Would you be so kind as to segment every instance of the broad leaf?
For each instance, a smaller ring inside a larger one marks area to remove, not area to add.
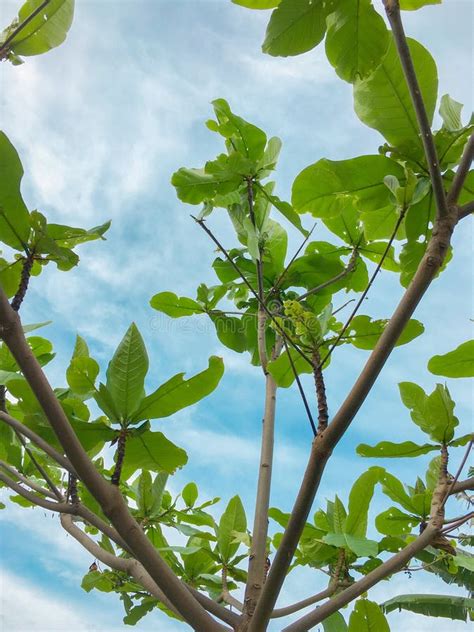
[[[390,632],[390,627],[379,605],[378,604],[367,599],[358,599],[349,620],[348,632]]]
[[[250,9],[256,9],[260,10],[265,9],[270,9],[276,7],[282,0],[232,0],[233,3]]]
[[[206,173],[204,169],[197,169],[181,168],[171,177],[171,184],[175,187],[178,198],[182,201],[191,204],[200,204],[206,200],[211,199],[218,193],[222,194],[228,192],[238,185],[240,179],[234,174],[229,173],[225,176],[214,174]]]
[[[365,457],[388,458],[414,457],[431,452],[432,451],[439,450],[439,445],[427,444],[420,445],[411,441],[407,441],[400,443],[394,443],[386,441],[383,441],[374,446],[370,446],[366,444],[360,444],[357,448],[357,455]]]
[[[164,313],[173,318],[178,318],[195,314],[203,313],[204,311],[203,307],[198,303],[192,299],[185,297],[179,297],[175,294],[171,292],[161,292],[153,296],[150,301],[151,307],[159,311]]]
[[[225,563],[229,561],[233,558],[239,547],[239,542],[234,542],[235,538],[234,532],[242,533],[246,531],[247,527],[247,523],[244,509],[241,501],[238,496],[234,496],[229,502],[220,520],[217,532],[217,544],[221,560]]]
[[[125,454],[122,471],[124,481],[128,479],[139,469],[148,470],[155,472],[165,472],[172,475],[177,469],[183,467],[187,462],[187,455],[185,451],[174,444],[170,441],[160,432],[153,432],[148,430],[140,434],[128,437],[126,441]]]
[[[393,175],[402,181],[405,175],[399,164],[387,157],[378,155],[368,155],[341,161],[332,161],[324,158],[304,169],[295,179],[292,190],[292,204],[299,213],[311,212],[315,217],[320,217],[325,219],[335,217],[345,210],[352,200],[363,211],[372,212],[383,208],[390,204],[390,192],[384,184],[384,176]]]
[[[345,535],[349,534],[359,537],[365,537],[367,532],[368,509],[373,495],[375,486],[379,481],[384,472],[383,468],[377,467],[371,467],[358,478],[353,485],[349,496],[348,513],[344,529]]]
[[[443,127],[451,132],[457,131],[462,128],[461,113],[463,105],[453,99],[447,94],[446,94],[441,97],[441,101],[439,111],[440,115],[443,120]]]
[[[276,384],[280,387],[286,388],[292,385],[295,379],[295,371],[298,375],[304,373],[312,373],[313,369],[310,363],[308,363],[294,348],[289,348],[289,352],[291,357],[292,363],[291,363],[286,350],[275,360],[268,363],[267,368],[269,372],[275,380]]]
[[[74,0],[51,0],[18,34],[10,44],[10,48],[15,54],[28,56],[40,54],[60,45],[65,39],[72,23],[74,12]],[[23,22],[42,4],[44,0],[27,0],[19,10],[19,23]]]
[[[458,597],[451,595],[435,595],[413,594],[408,594],[395,597],[381,604],[383,611],[387,613],[397,610],[405,610],[426,616],[437,617],[443,617],[454,620],[468,621],[469,615],[472,615],[474,608],[474,599],[465,597]]]
[[[275,56],[293,56],[309,51],[322,41],[325,33],[326,25],[324,5],[322,0],[282,0],[272,14],[267,29],[265,40],[262,46],[263,52]]]
[[[403,10],[416,10],[426,5],[440,4],[442,0],[400,0],[400,8]]]
[[[389,321],[387,320],[376,320],[372,321],[370,317],[365,315],[359,315],[352,320],[346,333],[343,338],[344,341],[349,342],[357,348],[361,349],[370,350],[374,349],[378,341]],[[397,341],[396,346],[406,344],[424,332],[424,327],[422,323],[412,318],[407,324]]]
[[[208,368],[188,380],[183,379],[184,373],[179,373],[163,384],[153,393],[144,398],[141,402],[138,409],[132,416],[132,421],[135,423],[142,420],[160,418],[169,416],[180,410],[197,402],[215,390],[224,372],[224,367],[222,359],[213,355],[209,360]]]
[[[232,112],[227,102],[223,99],[217,99],[212,102],[219,125],[219,130],[226,138],[231,137],[234,139],[233,147],[235,147],[239,153],[251,160],[258,161],[263,157],[265,148],[267,143],[267,138],[265,132],[256,126],[246,121]],[[234,154],[230,154],[229,160],[232,160]]]
[[[395,507],[390,507],[390,508],[378,515],[375,520],[375,526],[381,534],[395,536],[410,534],[412,530],[420,521],[419,519],[406,513]]]
[[[348,549],[354,553],[359,557],[375,557],[378,552],[378,545],[376,541],[365,538],[343,533],[329,533],[323,537],[323,541],[328,544],[339,548],[343,547]]]
[[[390,40],[388,32],[383,19],[375,10],[369,0],[360,0],[356,3],[352,0],[340,0],[334,4],[334,12],[330,13],[327,18],[326,53],[329,60],[341,78],[350,82],[367,77],[380,63],[387,50]]]
[[[0,131],[0,179],[1,183],[0,192],[0,240],[6,244],[17,250],[23,251],[28,241],[30,230],[29,214],[20,192],[20,185],[24,171],[17,152],[5,134]]]
[[[411,140],[419,144],[419,130],[414,109],[396,48],[395,44],[392,39],[386,55],[381,64],[367,79],[356,81],[354,88],[354,105],[356,113],[362,122],[369,126],[378,130],[390,144],[398,145]],[[436,103],[438,82],[436,64],[428,51],[420,44],[416,40],[408,39],[409,46],[424,102],[428,118],[431,124]]]
[[[210,317],[215,326],[218,339],[219,339],[222,344],[236,352],[241,353],[247,350],[247,342],[245,334],[245,326],[240,318],[224,315],[226,314],[212,313]]]
[[[181,494],[184,501],[187,507],[193,507],[198,497],[198,489],[196,483],[190,481],[183,489]]]
[[[474,340],[470,340],[460,345],[454,350],[443,355],[436,355],[431,358],[428,363],[428,370],[435,375],[440,375],[452,378],[469,377],[474,377]]]
[[[123,420],[128,421],[138,405],[143,395],[144,382],[148,369],[148,357],[143,340],[135,324],[132,323],[116,350],[113,357],[108,366],[106,387],[111,395],[119,414]]]
[[[322,623],[324,632],[348,632],[348,628],[343,616],[340,612],[335,612],[324,620]]]

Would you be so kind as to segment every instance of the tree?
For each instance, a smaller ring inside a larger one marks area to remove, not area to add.
[[[436,453],[424,478],[409,487],[381,466],[370,467],[355,482],[345,505],[337,496],[307,521],[328,460],[358,412],[395,345],[406,344],[423,332],[423,325],[411,317],[420,300],[451,257],[450,236],[472,211],[472,125],[462,126],[459,104],[446,95],[441,100],[442,128],[433,134],[430,128],[437,97],[436,65],[427,50],[404,35],[397,2],[385,2],[392,35],[369,2],[360,3],[356,14],[349,2],[260,1],[238,3],[255,8],[273,8],[263,49],[271,55],[294,55],[310,50],[326,36],[326,54],[340,76],[354,84],[355,110],[362,121],[380,132],[387,141],[378,154],[337,161],[322,159],[302,171],[293,184],[291,204],[275,196],[271,180],[282,144],[236,114],[224,99],[213,101],[215,120],[208,122],[209,130],[223,136],[226,151],[200,169],[181,168],[171,177],[180,201],[203,207],[194,219],[220,253],[213,265],[219,282],[214,286],[199,285],[195,300],[167,291],[152,296],[151,307],[173,318],[204,314],[211,320],[221,343],[237,353],[247,352],[264,373],[265,397],[262,449],[253,524],[249,530],[241,499],[233,497],[217,521],[207,509],[213,501],[198,503],[198,487],[190,482],[175,499],[166,488],[168,476],[186,463],[186,453],[153,428],[151,420],[167,416],[202,399],[216,388],[223,373],[222,359],[211,357],[205,370],[189,379],[177,374],[146,396],[144,387],[149,361],[141,334],[132,322],[108,366],[105,383],[97,381],[101,369],[79,336],[66,375],[68,387],[52,389],[41,369],[52,359],[52,344],[23,327],[18,315],[30,281],[51,261],[65,272],[79,262],[74,248],[87,241],[103,238],[109,223],[87,230],[49,223],[43,214],[28,210],[19,191],[23,169],[17,153],[4,133],[0,138],[3,178],[0,190],[0,237],[11,256],[2,262],[0,307],[3,398],[0,482],[14,492],[13,500],[26,506],[37,505],[60,514],[62,527],[110,571],[92,567],[82,587],[118,593],[126,611],[125,623],[133,624],[157,606],[197,630],[265,630],[270,618],[288,615],[325,600],[323,604],[283,629],[304,631],[322,623],[326,629],[347,629],[341,608],[357,599],[348,623],[348,630],[389,629],[383,613],[397,608],[465,620],[473,602],[467,597],[398,595],[381,605],[363,596],[370,588],[419,559],[422,570],[470,591],[472,584],[472,556],[462,548],[470,543],[469,535],[451,536],[473,517],[462,504],[445,515],[447,499],[473,489],[473,480],[461,476],[472,445],[472,434],[460,434],[448,386],[439,383],[429,395],[415,383],[400,383],[400,395],[414,422],[429,438],[423,443],[358,445],[360,457],[404,458]],[[314,437],[305,476],[291,515],[269,507],[277,388],[297,387]],[[21,8],[18,20],[3,33],[0,56],[18,64],[23,56],[44,52],[64,41],[74,13],[72,0],[29,1]],[[324,370],[344,343],[373,352],[343,404],[330,421],[326,399]],[[359,312],[381,269],[398,274],[405,293],[392,317],[382,321]],[[295,565],[308,565],[328,576],[326,590],[285,608],[274,608],[288,570]],[[471,341],[447,354],[434,356],[427,367],[432,373],[452,378],[473,376]],[[377,488],[395,504],[376,517],[377,540],[367,538],[369,504]],[[228,213],[236,234],[234,246],[227,249],[211,227],[216,208]],[[318,232],[305,230],[299,217],[307,212],[322,221],[332,242],[311,239]],[[287,232],[272,216],[283,217],[302,234],[298,252],[287,253]],[[345,290],[358,299],[342,323],[333,304]],[[317,410],[302,385],[302,373],[313,373]],[[183,547],[170,546],[166,538],[170,528],[184,535]],[[268,518],[284,529],[269,537]],[[461,466],[449,477],[448,456]],[[426,3],[406,1],[401,8],[415,8]],[[238,587],[245,587],[242,604],[234,595]],[[114,463],[108,462],[106,446],[113,446]],[[360,55],[345,54],[356,41]]]

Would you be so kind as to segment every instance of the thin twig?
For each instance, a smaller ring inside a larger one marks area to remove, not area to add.
[[[344,270],[334,277],[322,283],[316,287],[311,289],[302,295],[296,300],[302,301],[311,296],[317,293],[323,289],[344,278],[353,271],[355,267],[358,254],[357,249],[358,248],[354,248],[348,263]]]
[[[451,205],[457,203],[460,194],[469,171],[472,162],[474,158],[474,134],[471,135],[466,145],[461,159],[458,168],[455,173],[451,186],[447,196],[447,203]]]
[[[467,460],[474,443],[474,438],[469,441],[469,442],[466,448],[465,453],[456,473],[446,493],[446,495],[442,503],[444,507],[447,500],[451,494],[457,482]]]

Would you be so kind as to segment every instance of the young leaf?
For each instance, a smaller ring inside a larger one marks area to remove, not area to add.
[[[414,109],[394,41],[393,39],[381,64],[370,76],[363,80],[356,81],[354,85],[354,105],[356,113],[362,122],[378,131],[385,137],[387,141],[395,146],[410,141],[420,144],[418,126]],[[436,65],[430,53],[417,41],[409,38],[408,42],[428,117],[431,124],[436,103],[438,82]]]
[[[326,27],[324,4],[322,0],[282,0],[272,14],[267,29],[265,40],[262,46],[263,52],[274,56],[289,56],[298,55],[310,50],[320,43],[324,36]]]
[[[224,372],[223,359],[213,355],[209,360],[208,368],[188,380],[183,379],[184,373],[179,373],[163,384],[154,392],[143,399],[132,417],[133,423],[148,419],[160,418],[169,416],[180,410],[197,402],[215,390]]]
[[[92,358],[84,356],[77,356],[72,358],[71,362],[66,372],[66,376],[68,384],[73,392],[79,395],[85,395],[94,391],[95,381],[99,373],[99,364]]]
[[[225,131],[224,135],[227,137],[232,136],[238,152],[252,161],[258,161],[262,158],[267,142],[267,138],[265,132],[256,126],[246,121],[232,112],[228,103],[223,99],[217,99],[212,102],[219,125],[219,131],[221,131],[221,127],[225,127]],[[238,158],[239,153],[229,155],[229,159]]]
[[[233,532],[244,533],[247,528],[247,523],[244,509],[239,496],[234,496],[229,502],[226,509],[221,518],[217,532],[217,544],[221,560],[225,563],[233,558],[239,547],[239,543],[234,542],[235,537]]]
[[[454,350],[443,355],[436,355],[431,358],[428,363],[428,370],[435,375],[440,375],[452,378],[469,377],[474,377],[474,340],[470,340],[460,345]]]
[[[334,5],[334,11],[329,14],[327,18],[326,52],[328,59],[342,79],[351,82],[357,79],[364,79],[378,66],[387,50],[390,40],[388,31],[382,18],[375,10],[369,0],[360,0],[356,3],[352,0],[341,0]]]
[[[367,599],[358,599],[356,602],[355,607],[350,617],[348,632],[390,632],[390,627],[379,605],[378,604]]]
[[[181,494],[184,501],[187,507],[193,507],[198,497],[198,489],[196,483],[190,481],[183,489]]]
[[[132,323],[116,350],[107,370],[107,380],[106,387],[111,395],[120,416],[123,420],[128,421],[131,415],[135,410],[143,396],[144,382],[148,369],[148,357],[144,343],[136,324]]]

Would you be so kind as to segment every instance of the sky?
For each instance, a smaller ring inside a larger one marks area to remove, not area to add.
[[[152,425],[188,451],[189,463],[169,484],[176,493],[190,480],[197,480],[202,498],[222,497],[219,512],[235,493],[242,497],[251,523],[263,400],[261,371],[249,365],[247,357],[222,348],[208,322],[199,319],[170,321],[152,310],[147,302],[155,292],[167,290],[192,297],[199,282],[216,282],[210,265],[216,253],[188,215],[196,209],[178,202],[169,176],[180,166],[197,167],[223,150],[219,138],[203,125],[212,114],[211,100],[226,97],[234,111],[284,141],[277,176],[277,194],[288,200],[295,176],[306,166],[324,157],[336,160],[377,152],[383,137],[360,123],[353,111],[351,86],[338,79],[326,60],[322,47],[296,58],[271,58],[260,53],[268,13],[248,11],[225,0],[79,0],[72,29],[64,46],[39,57],[28,58],[22,67],[0,64],[0,125],[19,152],[25,171],[22,190],[29,209],[40,209],[51,221],[88,227],[113,219],[106,241],[82,246],[80,266],[66,274],[50,268],[33,281],[22,311],[24,322],[54,321],[44,333],[53,341],[57,355],[47,372],[54,386],[65,385],[64,373],[78,332],[85,338],[103,370],[132,319],[137,323],[152,359],[147,385],[151,390],[180,370],[193,374],[205,368],[209,355],[222,355],[227,370],[217,391],[200,404]],[[83,592],[79,584],[92,559],[60,529],[57,517],[11,505],[0,514],[0,630],[7,632],[64,630],[110,632],[124,629],[122,607],[115,595]],[[437,379],[426,371],[427,360],[436,353],[445,353],[472,336],[471,223],[467,219],[455,234],[455,258],[433,286],[415,316],[425,324],[425,333],[411,344],[394,351],[377,384],[328,465],[314,508],[338,494],[345,502],[353,480],[371,463],[355,458],[355,447],[361,442],[420,440],[420,433],[399,400],[397,383],[409,379],[432,391]],[[472,110],[472,5],[469,0],[446,0],[442,5],[404,14],[407,33],[422,42],[437,59],[440,95],[447,93],[465,105],[464,122]],[[295,389],[279,392],[275,469],[271,504],[289,512],[307,459],[312,435]],[[335,412],[367,359],[367,352],[343,348],[328,370],[326,379],[330,413]],[[454,592],[447,585],[416,573],[410,580],[403,574],[372,590],[369,597],[380,601],[405,592]],[[383,271],[365,306],[368,314],[388,318],[403,292],[395,276]],[[320,590],[321,579],[304,569],[293,573],[281,596],[281,606]],[[448,381],[464,434],[472,428],[472,395],[466,379]],[[389,614],[393,629],[428,630],[434,622],[420,615]],[[406,463],[376,462],[412,483],[430,458]],[[186,627],[152,612],[135,629],[179,632]],[[230,243],[231,228],[222,213],[211,216],[213,230]],[[16,0],[0,2],[0,25],[8,25],[20,5]],[[468,625],[435,620],[439,632],[464,632]],[[377,492],[371,512],[373,516],[388,506]],[[299,244],[299,236],[290,230],[290,254]]]

